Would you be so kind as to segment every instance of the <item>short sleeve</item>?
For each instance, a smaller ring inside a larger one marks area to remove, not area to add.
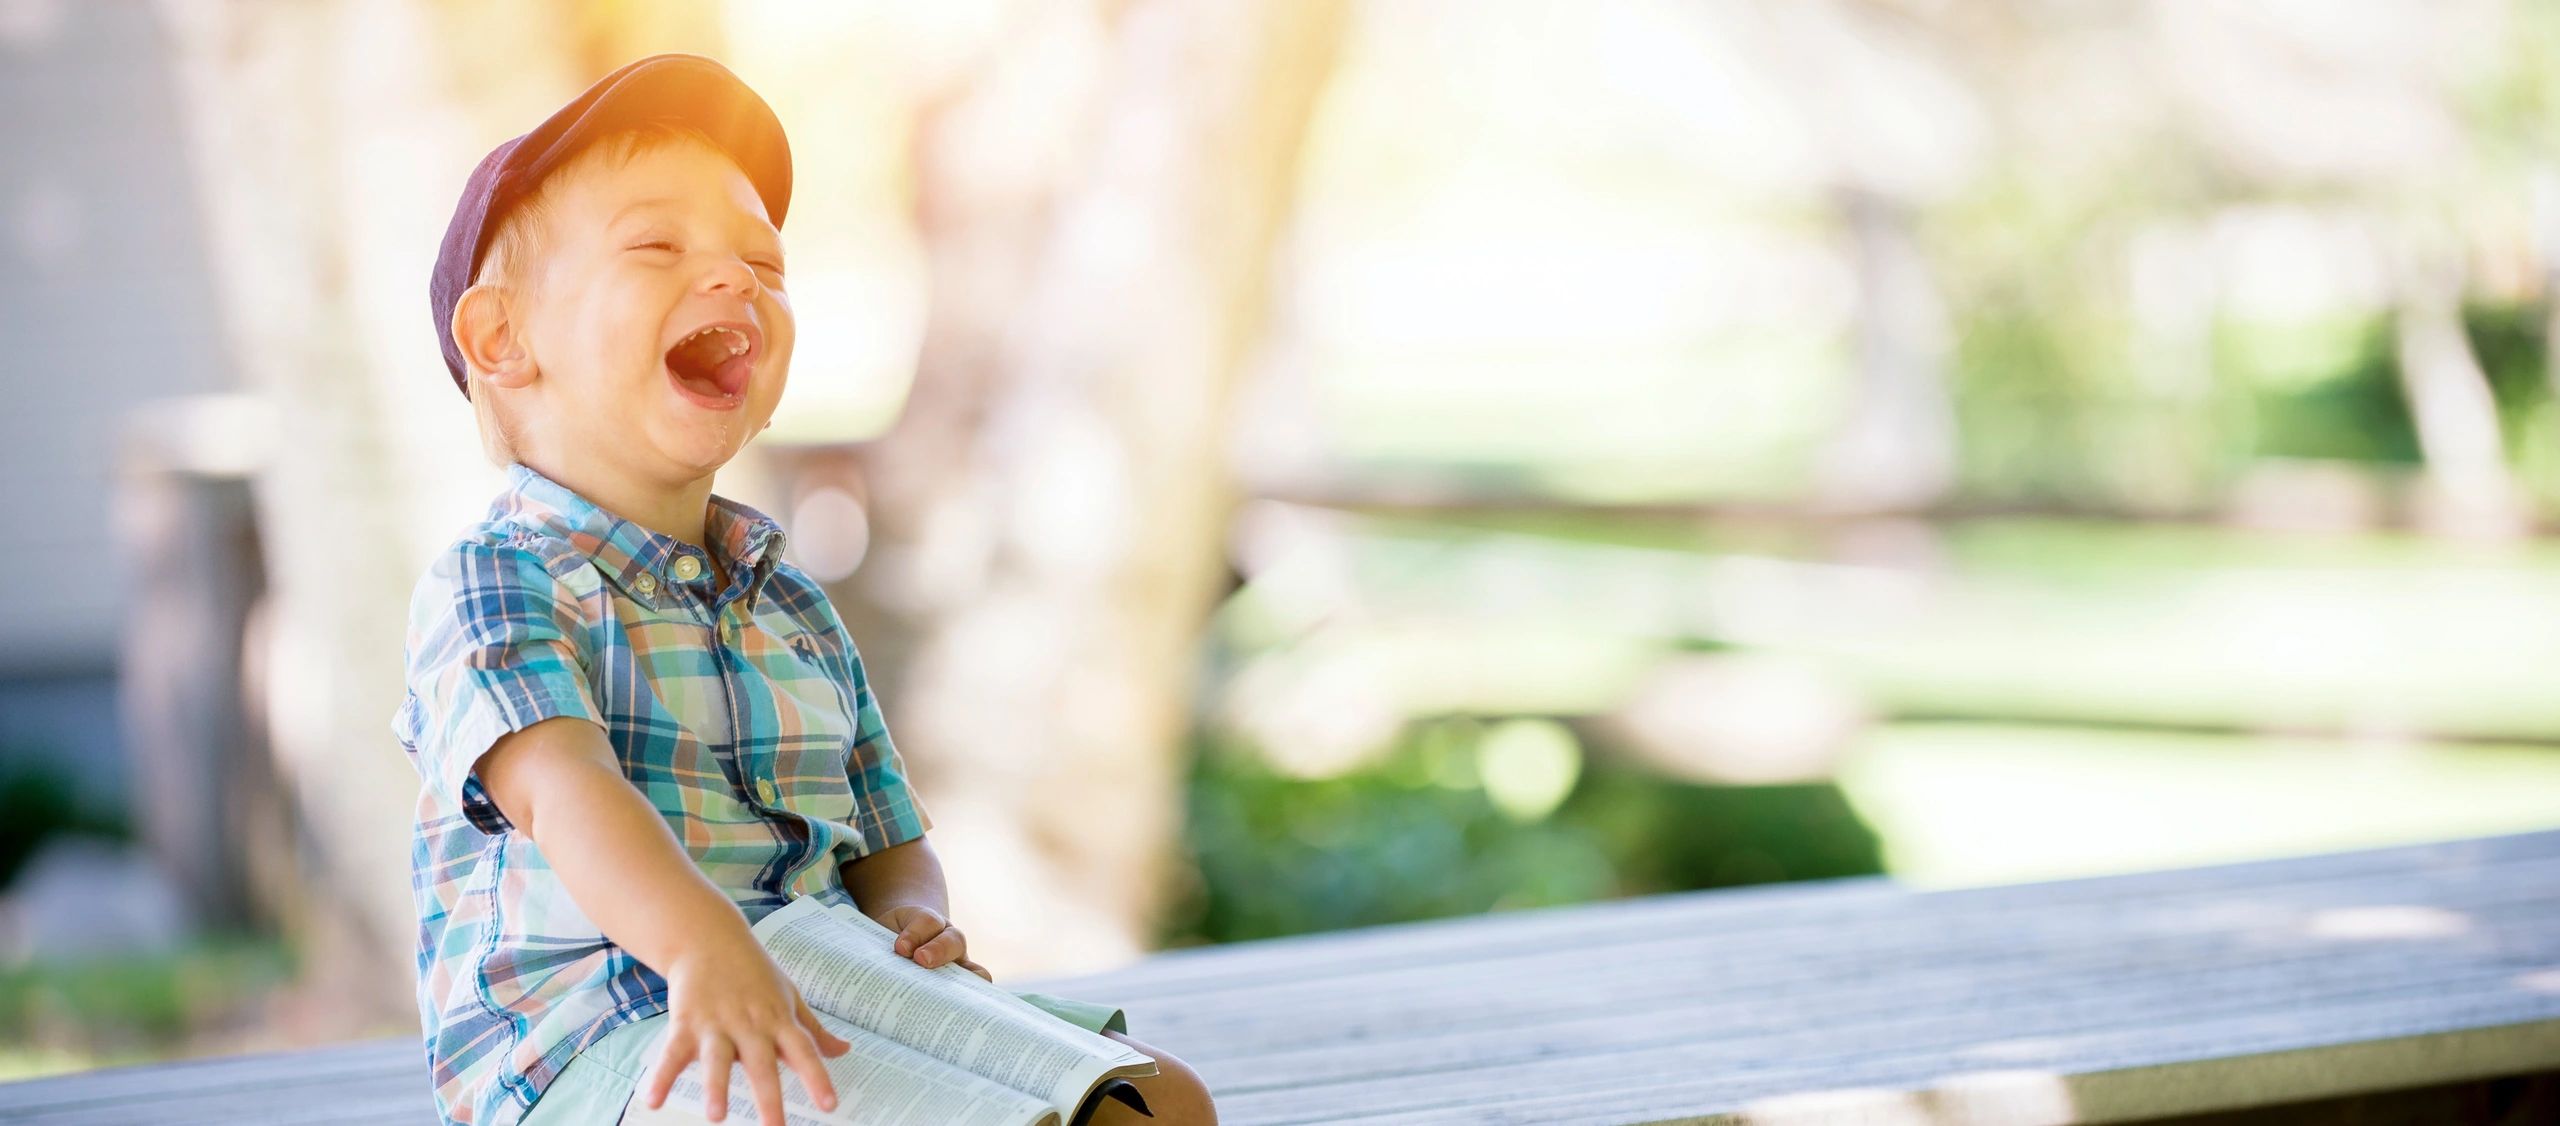
[[[846,768],[854,799],[853,828],[862,836],[866,855],[922,837],[931,827],[931,820],[909,782],[905,764],[893,741],[871,687],[859,652],[837,614],[820,593],[816,607],[828,645],[841,657],[836,675],[841,675],[854,706],[855,733]]]
[[[481,785],[474,767],[500,737],[551,717],[572,716],[605,725],[590,684],[589,635],[578,597],[531,544],[462,541],[443,552],[416,585],[410,606],[405,677],[409,696],[395,722],[427,786],[460,810],[475,827],[493,835],[513,828]]]

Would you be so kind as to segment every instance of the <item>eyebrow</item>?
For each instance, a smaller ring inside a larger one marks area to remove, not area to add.
[[[616,212],[609,222],[617,222],[634,212],[649,207],[662,207],[680,202],[672,197],[653,197],[635,201]]]

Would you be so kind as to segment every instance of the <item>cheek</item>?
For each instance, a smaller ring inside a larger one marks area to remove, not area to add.
[[[659,330],[648,311],[650,298],[626,285],[600,285],[590,291],[593,296],[581,309],[569,338],[563,342],[572,354],[570,359],[583,376],[589,396],[602,397],[610,385],[627,381],[636,368],[656,368],[660,361],[650,350]]]
[[[796,318],[786,298],[776,298],[769,305],[764,323],[768,348],[778,371],[786,371],[796,339]]]

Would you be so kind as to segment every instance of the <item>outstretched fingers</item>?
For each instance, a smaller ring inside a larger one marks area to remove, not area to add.
[[[739,1061],[744,1067],[756,1109],[758,1123],[768,1126],[781,1126],[784,1122],[782,1096],[774,1047],[761,1036],[751,1036],[738,1044]]]
[[[645,1092],[647,1108],[656,1109],[661,1107],[672,1084],[683,1068],[697,1057],[699,1044],[696,1038],[688,1035],[667,1035]]]
[[[778,1037],[784,1061],[799,1077],[814,1104],[822,1111],[834,1111],[836,1103],[836,1095],[832,1080],[821,1061],[815,1041],[800,1029],[794,1027]]]
[[[706,1090],[703,1109],[703,1116],[711,1122],[723,1122],[728,1108],[729,1084],[735,1060],[735,1049],[726,1036],[716,1033],[704,1033],[704,1046],[700,1054],[705,1066]]]
[[[807,1030],[820,1053],[829,1058],[841,1055],[850,1049],[852,1043],[837,1036],[824,1026],[813,1009],[803,998],[795,997],[796,1016],[801,1026]]]

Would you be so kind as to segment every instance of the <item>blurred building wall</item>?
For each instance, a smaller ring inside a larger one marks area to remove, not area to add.
[[[114,479],[122,418],[147,399],[228,389],[236,382],[223,350],[198,210],[191,190],[165,41],[152,8],[142,3],[15,3],[0,9],[0,101],[15,111],[0,117],[0,234],[0,364],[11,396],[0,422],[0,556],[17,561],[12,581],[0,584],[0,755],[40,754],[72,770],[83,785],[109,794],[120,785],[121,738],[114,720],[115,661],[132,567],[116,545]]]

